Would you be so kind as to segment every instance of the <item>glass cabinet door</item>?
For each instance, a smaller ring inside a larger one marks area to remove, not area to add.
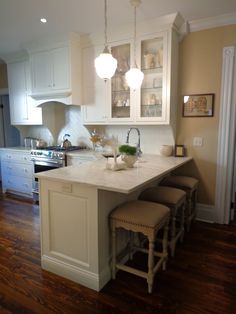
[[[165,92],[163,89],[165,84],[163,83],[164,78],[163,63],[164,65],[163,50],[163,37],[156,37],[158,38],[147,39],[141,41],[141,68],[144,74],[144,79],[140,91],[140,99],[139,118],[142,120],[161,120],[163,116],[163,106],[164,98],[163,96]]]
[[[127,84],[125,78],[125,73],[129,70],[130,66],[130,43],[126,43],[121,45],[117,46],[111,48],[112,56],[117,59],[118,63],[117,69],[115,73],[111,80],[111,118],[116,119],[122,119],[131,117],[130,94],[130,89]]]

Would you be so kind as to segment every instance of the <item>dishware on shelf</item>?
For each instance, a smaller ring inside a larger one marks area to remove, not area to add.
[[[144,67],[145,69],[149,69],[153,67],[154,59],[154,54],[148,53],[144,55]]]
[[[163,49],[162,47],[158,49],[156,54],[155,57],[155,67],[162,67],[163,65]]]

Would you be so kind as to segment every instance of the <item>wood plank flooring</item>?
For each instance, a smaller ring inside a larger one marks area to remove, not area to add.
[[[182,244],[177,246],[176,257],[169,260],[167,272],[160,271],[156,276],[152,295],[147,294],[147,285],[144,279],[119,271],[116,281],[110,281],[99,293],[42,270],[40,266],[40,243],[39,212],[38,206],[8,198],[4,199],[0,196],[0,314],[14,313],[18,314],[29,313],[61,313],[65,314],[76,313],[155,313],[160,314],[165,313],[170,314],[175,313],[180,314],[184,313],[205,314],[209,313],[218,314],[236,314],[236,226],[222,226],[196,222]],[[143,257],[136,255],[137,264],[141,261]]]

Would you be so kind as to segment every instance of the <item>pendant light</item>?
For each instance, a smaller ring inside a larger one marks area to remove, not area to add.
[[[97,75],[105,81],[113,76],[116,70],[117,66],[117,60],[113,57],[108,48],[107,43],[107,0],[104,0],[104,8],[105,26],[105,30],[104,34],[105,36],[104,51],[96,58],[94,63],[95,65]]]
[[[143,80],[144,76],[143,72],[137,67],[136,60],[136,8],[140,5],[141,1],[142,0],[130,0],[131,5],[134,7],[134,55],[133,66],[125,75],[126,80],[129,87],[134,90],[140,88],[141,85]]]

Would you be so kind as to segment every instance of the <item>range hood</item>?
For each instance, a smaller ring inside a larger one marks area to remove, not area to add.
[[[44,104],[49,102],[53,102],[62,103],[66,105],[80,105],[77,103],[73,103],[72,91],[67,91],[53,92],[51,91],[50,93],[40,94],[31,94],[30,96],[35,100],[35,104],[36,106],[40,106]]]

